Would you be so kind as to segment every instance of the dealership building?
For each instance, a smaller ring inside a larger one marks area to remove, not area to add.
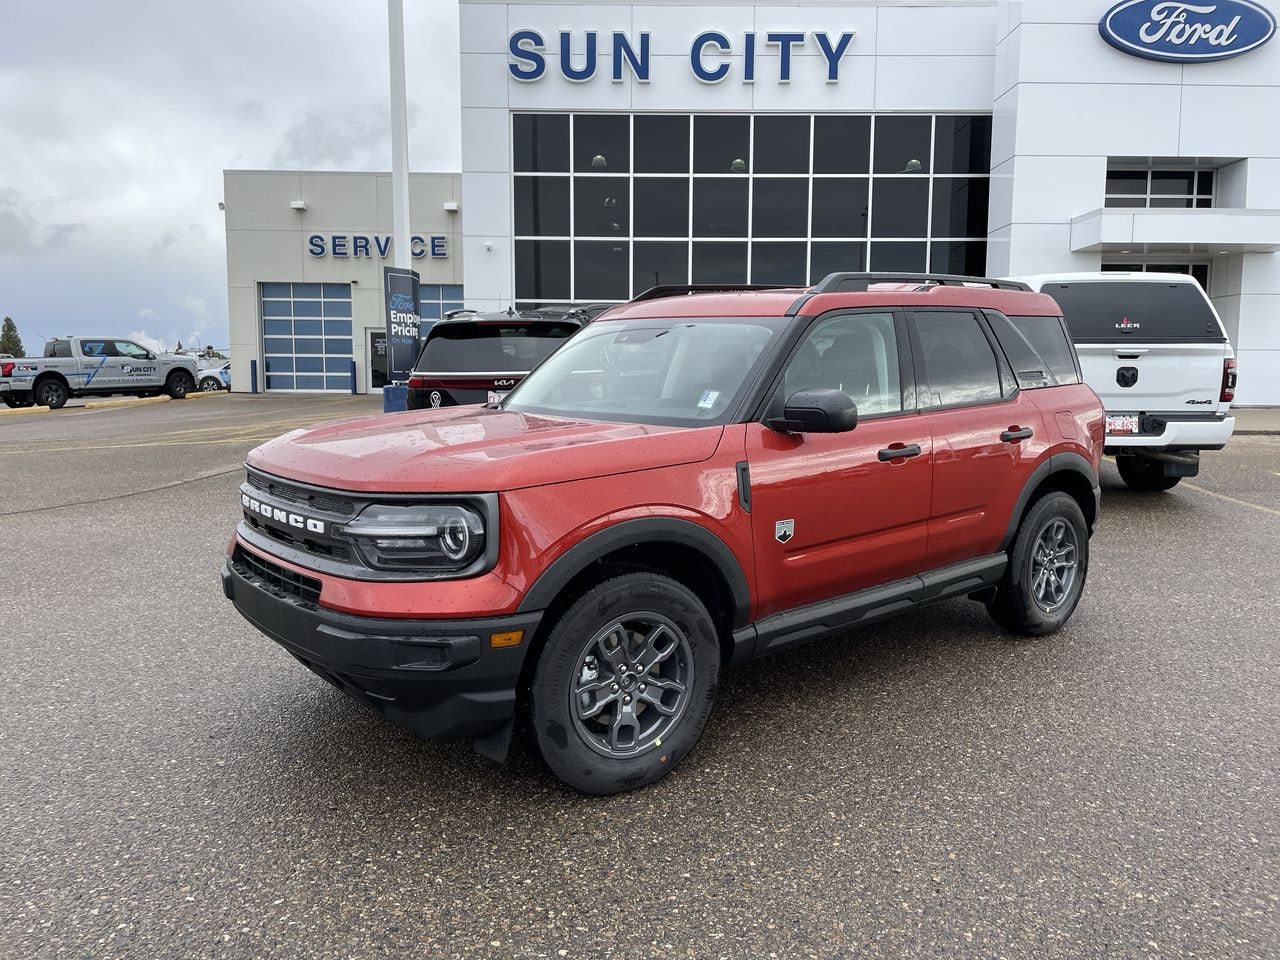
[[[921,271],[1009,276],[1062,271],[1157,270],[1192,273],[1208,290],[1238,354],[1241,404],[1280,404],[1280,124],[1280,43],[1267,43],[1276,24],[1267,4],[1248,0],[1081,0],[743,3],[534,3],[461,0],[461,172],[411,175],[411,244],[425,321],[461,305],[481,309],[575,301],[622,301],[658,283],[807,283],[835,270]],[[226,171],[225,192],[233,380],[237,390],[348,390],[377,389],[384,323],[381,266],[390,263],[390,178],[388,174]]]

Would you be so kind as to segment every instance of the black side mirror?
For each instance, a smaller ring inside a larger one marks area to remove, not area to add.
[[[857,423],[857,408],[853,400],[840,389],[803,389],[792,394],[786,401],[783,417],[767,417],[764,422],[767,428],[781,432],[796,433],[833,433],[846,432],[854,429]]]
[[[157,359],[156,355],[149,351],[146,355],[146,359],[149,361],[153,361]]]

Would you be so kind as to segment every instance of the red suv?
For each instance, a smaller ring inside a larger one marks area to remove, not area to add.
[[[243,513],[222,575],[225,593],[248,620],[341,690],[429,738],[473,740],[480,754],[502,760],[521,719],[553,773],[578,790],[604,795],[661,778],[690,752],[708,722],[723,666],[785,649],[946,598],[966,596],[985,604],[998,625],[1020,634],[1043,635],[1062,627],[1082,595],[1098,503],[1104,410],[1081,374],[1056,303],[1018,283],[943,276],[833,274],[810,289],[655,288],[590,324],[535,369],[500,403],[377,416],[295,431],[253,450],[240,496]]]

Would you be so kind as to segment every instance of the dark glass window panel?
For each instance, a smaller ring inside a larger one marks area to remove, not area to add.
[[[266,357],[264,362],[265,368],[265,372],[269,373],[286,372],[292,372],[294,360],[292,356],[287,357]]]
[[[869,182],[866,178],[830,179],[813,179],[812,228],[812,237],[863,237],[867,236]]]
[[[872,238],[899,237],[924,237],[928,235],[928,205],[929,199],[927,179],[874,179],[872,190]]]
[[[1053,297],[1062,309],[1074,342],[1121,343],[1163,341],[1222,343],[1225,338],[1205,296],[1193,285],[1184,283],[1166,284],[1157,282],[1109,280],[1104,282],[1083,281],[1047,284],[1042,291]]]
[[[604,173],[627,172],[630,168],[630,118],[625,115],[606,115],[582,114],[574,116],[573,147],[575,172]]]
[[[871,271],[900,271],[917,272],[926,270],[926,244],[922,242],[891,242],[879,241],[871,243],[870,266]]]
[[[579,241],[574,244],[575,270],[574,277],[575,297],[580,300],[627,300],[629,295],[629,260],[628,243],[624,238],[617,241]]]
[[[1146,206],[1146,201],[1145,197],[1108,197],[1105,201],[1105,206],[1109,208],[1141,208]]]
[[[992,122],[991,116],[937,116],[936,121],[935,136],[934,173],[988,173],[990,169],[990,153]]]
[[[350,285],[338,283],[324,283],[322,286],[323,296],[326,298],[349,299],[351,295]]]
[[[1198,178],[1197,193],[1204,195],[1211,195],[1213,192],[1214,176],[1214,171],[1199,171]]]
[[[693,237],[745,237],[747,232],[748,190],[748,179],[727,179],[696,179],[693,184]]]
[[[515,244],[515,268],[516,298],[535,299],[560,300],[570,298],[570,241],[549,241],[517,240]]]
[[[1018,387],[1028,389],[1055,385],[1055,379],[1047,362],[1007,318],[996,312],[991,312],[986,315],[990,326],[1011,368]],[[1057,318],[1043,318],[1057,326]]]
[[[325,371],[329,373],[341,373],[349,371],[351,362],[349,358],[337,357],[328,357],[325,361]]]
[[[859,174],[868,173],[870,158],[870,136],[871,118],[863,116],[819,116],[814,119],[813,173]]]
[[[294,376],[267,375],[266,380],[266,388],[270,390],[273,389],[293,389],[294,385]]]
[[[322,335],[323,329],[323,325],[322,321],[317,319],[311,320],[296,319],[294,322],[294,334],[297,336],[318,336]]]
[[[1156,195],[1163,195],[1188,196],[1194,193],[1195,172],[1191,171],[1153,171],[1151,181],[1151,194]]]
[[[756,116],[754,128],[754,150],[752,160],[753,173],[790,173],[807,174],[809,170],[810,117],[806,116]]]
[[[348,319],[326,319],[324,323],[324,334],[327,336],[341,336],[350,337],[352,334],[352,321]]]
[[[516,114],[513,118],[513,151],[515,172],[568,172],[570,168],[569,161],[569,116],[561,114]]]
[[[264,318],[275,317],[288,318],[292,316],[292,300],[262,300],[262,312]]]
[[[690,120],[688,116],[663,116],[635,115],[634,120],[634,164],[636,173],[689,173],[689,150]]]
[[[684,237],[688,235],[689,223],[689,178],[638,178],[633,183],[635,205],[634,232],[636,236]]]
[[[297,372],[314,373],[319,372],[323,372],[324,366],[324,361],[322,357],[318,356],[298,356],[295,361]]]
[[[539,236],[569,236],[569,195],[570,181],[568,177],[514,177],[514,226],[516,235]]]
[[[751,259],[751,283],[775,283],[802,286],[806,283],[806,242],[767,243],[757,242],[752,244]]]
[[[1110,194],[1135,195],[1144,195],[1147,191],[1148,173],[1143,171],[1109,170],[1107,173],[1105,193]]]
[[[420,303],[419,312],[420,319],[431,319],[433,320],[441,318],[441,306],[438,301],[433,303],[427,302]]]
[[[455,300],[463,298],[463,285],[443,285],[442,290],[442,299]]]
[[[264,338],[264,353],[269,354],[292,354],[292,339],[282,337]]]
[[[298,376],[296,379],[296,388],[301,390],[304,389],[310,389],[319,390],[324,389],[324,376],[307,375],[309,376]]]
[[[293,297],[298,298],[320,299],[322,295],[322,285],[318,283],[296,283],[292,285],[293,287]]]
[[[1102,272],[1127,272],[1133,269],[1141,270],[1140,266],[1136,268],[1133,265],[1124,263],[1103,263],[1100,268]]]
[[[980,241],[957,241],[955,242],[934,242],[931,246],[931,261],[929,269],[933,272],[972,276],[986,276],[986,263],[987,243]]]
[[[882,116],[876,118],[873,169],[875,173],[927,173],[930,165],[930,128],[931,118],[927,116]]]
[[[323,340],[316,338],[295,338],[293,352],[296,354],[323,354]]]
[[[326,338],[324,350],[326,354],[350,355],[352,351],[353,340],[350,338]]]
[[[1196,198],[1195,205],[1198,208],[1208,208],[1212,206],[1212,198],[1206,197]]]
[[[933,182],[933,203],[931,233],[932,237],[983,237],[987,235],[989,189],[989,178],[935,178]]]
[[[750,139],[749,118],[745,116],[719,116],[706,115],[694,117],[694,173],[747,173],[750,163]]]
[[[341,376],[327,376],[325,379],[325,389],[332,390],[346,390],[351,389],[351,374]]]
[[[326,300],[323,304],[323,315],[326,317],[352,317],[352,305],[350,300]]]
[[[747,279],[747,246],[746,242],[736,243],[704,243],[694,242],[693,249],[692,283],[744,283]]]
[[[807,236],[808,204],[808,179],[762,179],[756,178],[753,183],[754,193],[752,208],[752,235],[758,237],[768,237],[803,238]]]
[[[817,283],[830,273],[841,272],[863,272],[866,268],[866,244],[862,242],[815,242],[811,244],[810,263],[810,283]]]
[[[1209,264],[1192,264],[1190,270],[1191,274],[1201,286],[1202,290],[1207,291],[1209,286],[1208,280],[1209,278]]]
[[[269,336],[287,336],[292,334],[292,321],[286,320],[275,319],[273,320],[264,320],[264,335]]]
[[[441,300],[441,285],[435,285],[421,284],[419,288],[420,300]]]
[[[322,317],[322,303],[319,301],[311,301],[295,300],[293,306],[294,317]]]
[[[997,359],[975,316],[967,313],[929,311],[916,314],[918,331],[923,354],[926,406],[942,406],[995,401],[1001,398],[1001,383]]]
[[[291,297],[291,285],[288,283],[263,283],[261,286],[263,298],[273,297],[278,298],[287,298]]]
[[[626,238],[629,233],[629,181],[625,178],[574,178],[574,212],[575,236],[597,236]]]
[[[1143,269],[1150,272],[1187,274],[1190,274],[1190,265],[1183,263],[1172,264],[1148,263],[1143,266]]]
[[[1076,366],[1074,349],[1067,338],[1063,325],[1058,317],[1009,317],[1010,321],[1028,340],[1053,373],[1059,384],[1071,384],[1081,382]],[[1109,268],[1103,265],[1104,272]]]
[[[688,284],[689,280],[688,245],[686,241],[668,241],[664,242],[635,242],[633,250],[633,296],[655,286]]]
[[[1190,197],[1154,196],[1150,198],[1149,206],[1153,208],[1191,208],[1194,200]]]

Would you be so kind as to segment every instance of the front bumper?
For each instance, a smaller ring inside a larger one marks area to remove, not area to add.
[[[247,620],[316,673],[387,718],[433,740],[495,738],[492,746],[476,748],[487,755],[504,755],[516,704],[516,689],[524,658],[541,618],[541,612],[482,619],[454,620],[377,619],[338,613],[287,593],[256,574],[254,568],[234,558],[226,560],[222,572],[223,592]],[[516,647],[491,648],[490,635],[523,629],[524,640]]]

